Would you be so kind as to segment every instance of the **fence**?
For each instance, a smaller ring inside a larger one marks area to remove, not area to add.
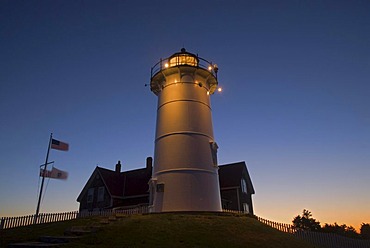
[[[22,226],[26,226],[34,224],[39,224],[55,222],[76,219],[78,215],[78,211],[72,211],[74,212],[56,213],[40,213],[36,219],[36,215],[32,215],[16,217],[2,217],[0,220],[0,229],[5,229],[17,227]]]
[[[354,239],[345,237],[332,233],[311,232],[309,231],[297,231],[297,232],[293,234],[298,238],[302,239],[314,245],[327,248],[370,248],[370,240],[368,240]]]
[[[353,239],[345,237],[332,233],[327,233],[307,231],[297,229],[293,225],[275,222],[261,218],[262,217],[257,217],[258,220],[263,223],[280,231],[284,232],[289,233],[296,237],[314,245],[315,246],[326,248],[370,248],[370,240]]]
[[[296,232],[296,230],[293,225],[281,223],[275,222],[266,219],[260,218],[262,217],[257,217],[258,220],[263,223],[280,231],[288,233],[292,233],[291,234]]]
[[[149,206],[142,206],[138,207],[125,209],[107,210],[95,211],[84,211],[79,213],[78,216],[80,218],[94,216],[110,216],[118,214],[128,215],[141,214],[149,213]]]
[[[74,219],[95,216],[111,216],[117,214],[131,215],[136,214],[149,213],[148,208],[149,207],[145,206],[138,207],[129,209],[111,210],[93,211],[79,212],[77,211],[61,213],[41,213],[36,219],[36,215],[32,215],[16,217],[2,217],[0,220],[0,229],[6,229],[37,224],[41,224],[62,221],[70,220]]]
[[[246,214],[244,212],[235,210],[226,209],[222,209],[222,212],[230,213],[239,214]]]
[[[115,214],[120,214],[129,215],[138,214],[149,213],[149,206],[140,206],[140,207],[124,209],[105,210],[89,211],[85,211],[79,212],[77,211],[61,213],[40,213],[37,219],[35,215],[22,216],[16,217],[2,217],[0,220],[0,229],[6,229],[37,224],[41,224],[62,221],[70,220],[74,219],[95,216],[111,216]],[[244,212],[232,210],[223,209],[223,212],[227,212],[240,214],[244,214]]]
[[[77,211],[61,213],[40,213],[37,219],[36,219],[35,215],[22,216],[18,217],[4,217],[0,219],[0,230],[24,226],[62,221],[94,216],[110,216],[118,214],[128,215],[149,213],[149,206],[141,206],[136,208],[113,210],[91,211],[79,212]],[[306,241],[316,246],[327,248],[370,248],[370,240],[364,240],[347,238],[345,237],[330,233],[325,233],[306,231],[296,229],[293,225],[275,222],[256,216],[258,221],[285,233],[289,233],[298,238]],[[223,209],[223,212],[228,212],[233,213],[244,214],[243,212]]]

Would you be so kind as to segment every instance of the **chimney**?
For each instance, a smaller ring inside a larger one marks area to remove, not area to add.
[[[121,171],[121,163],[119,160],[118,163],[117,163],[115,168],[115,172],[120,173]]]
[[[152,161],[153,161],[152,157],[147,157],[146,160],[146,169],[148,170],[152,170]]]

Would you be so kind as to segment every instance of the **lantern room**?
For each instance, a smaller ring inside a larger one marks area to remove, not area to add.
[[[198,55],[187,52],[185,48],[182,48],[180,52],[174,54],[169,57],[161,60],[151,68],[151,90],[154,94],[158,95],[159,93],[169,82],[166,81],[167,76],[171,74],[177,73],[180,71],[186,73],[190,72],[201,76],[202,77],[207,78],[207,84],[200,84],[207,88],[208,94],[213,94],[216,89],[218,84],[217,79],[218,66],[198,56]]]

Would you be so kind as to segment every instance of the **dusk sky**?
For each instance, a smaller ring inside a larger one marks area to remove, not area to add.
[[[67,152],[52,150],[49,159],[59,169],[70,172],[68,180],[49,180],[40,212],[61,212],[78,210],[77,198],[96,166],[112,169],[120,159],[123,171],[144,167],[146,157],[153,156],[157,98],[145,84],[150,83],[150,68],[160,60],[180,51],[182,47],[218,65],[219,84],[224,90],[211,96],[214,132],[218,146],[219,164],[246,161],[256,193],[253,197],[255,215],[275,221],[288,223],[304,209],[309,209],[320,223],[334,223],[351,225],[358,229],[363,221],[370,224],[370,1],[351,0],[315,1],[108,1],[35,1],[1,0],[0,8],[0,217],[35,214],[39,181],[39,166],[44,163],[50,134],[57,139],[69,143],[71,149]]]

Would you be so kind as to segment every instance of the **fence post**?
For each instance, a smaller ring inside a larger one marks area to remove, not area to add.
[[[4,229],[4,225],[5,219],[3,216],[0,221],[0,230]]]

